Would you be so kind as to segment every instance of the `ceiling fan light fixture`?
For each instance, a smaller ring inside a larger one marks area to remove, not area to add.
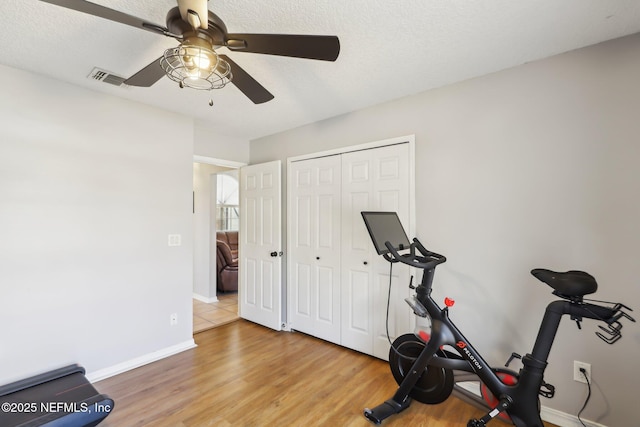
[[[220,58],[215,51],[204,43],[198,38],[185,40],[179,47],[167,49],[160,61],[161,67],[169,78],[174,81],[179,83],[182,87],[188,87],[199,90],[205,90],[220,89],[230,82],[232,78],[231,70],[228,62]]]
[[[261,104],[271,100],[275,97],[239,65],[225,54],[216,55],[215,49],[224,46],[231,51],[328,61],[336,61],[340,51],[340,43],[337,36],[288,34],[271,34],[229,33],[223,20],[207,8],[207,0],[177,0],[177,7],[170,8],[166,17],[166,26],[162,26],[111,8],[85,0],[40,0],[60,7],[166,36],[176,40],[181,43],[179,47],[167,50],[159,60],[155,60],[122,82],[128,86],[141,87],[150,87],[166,75],[181,87],[188,87],[200,90],[220,89],[230,82],[255,104]]]

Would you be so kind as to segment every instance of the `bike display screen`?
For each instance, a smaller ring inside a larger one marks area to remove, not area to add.
[[[379,255],[387,254],[389,251],[385,245],[387,241],[391,243],[392,247],[398,251],[409,249],[410,243],[396,212],[373,212],[363,211],[361,213],[368,231],[372,240],[376,250]]]

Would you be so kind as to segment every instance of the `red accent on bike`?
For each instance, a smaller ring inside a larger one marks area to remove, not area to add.
[[[425,342],[428,342],[430,339],[430,334],[425,331],[420,330],[418,334],[420,339],[421,339]]]
[[[499,399],[496,398],[484,383],[481,383],[480,390],[482,395],[484,399],[487,403],[490,408],[495,408],[499,403]],[[507,385],[514,385],[518,383],[518,378],[513,375],[509,373],[503,372],[497,372],[496,374],[501,381]],[[508,414],[504,412],[499,414],[499,418],[511,423],[512,421]]]
[[[451,307],[455,304],[455,300],[451,299],[447,297],[446,296],[444,302],[447,307]]]
[[[462,349],[466,347],[466,343],[465,343],[461,341],[460,340],[457,344],[456,342],[456,346]]]
[[[504,384],[509,385],[514,385],[517,383],[517,379],[513,375],[505,374],[503,375],[499,375],[500,378]]]

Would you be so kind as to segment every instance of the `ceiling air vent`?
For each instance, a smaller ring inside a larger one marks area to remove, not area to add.
[[[99,68],[95,67],[88,76],[88,78],[94,80],[110,84],[117,86],[121,86],[126,79]]]

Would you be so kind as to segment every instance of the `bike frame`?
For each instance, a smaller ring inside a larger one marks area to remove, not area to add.
[[[547,307],[531,353],[521,358],[523,366],[519,373],[490,366],[449,318],[449,302],[445,301],[446,308],[440,308],[430,295],[436,266],[447,261],[445,256],[426,250],[416,237],[411,244],[395,212],[361,212],[377,252],[391,263],[399,262],[424,271],[421,282],[416,289],[415,299],[407,299],[415,314],[421,317],[429,316],[431,321],[431,335],[424,340],[405,335],[397,338],[398,349],[392,346],[390,357],[393,375],[400,384],[393,397],[372,409],[365,409],[364,416],[378,425],[385,419],[404,410],[410,405],[412,392],[424,393],[415,387],[430,367],[444,370],[442,380],[436,378],[435,383],[428,383],[428,387],[434,387],[424,394],[413,394],[418,400],[437,403],[446,399],[451,391],[451,376],[454,371],[468,372],[475,375],[498,400],[497,406],[479,420],[469,420],[468,427],[481,427],[505,411],[517,427],[544,427],[539,412],[539,395],[553,397],[554,387],[544,382],[543,378],[551,348],[562,317],[569,314],[579,325],[583,318],[590,318],[604,322],[606,327],[601,326],[596,335],[609,344],[615,343],[621,336],[621,318],[636,321],[623,310],[632,310],[623,304],[599,301],[612,306],[608,307],[583,302],[584,296],[597,291],[597,284],[591,275],[580,271],[558,273],[543,269],[532,269],[533,275],[554,289],[553,293],[562,299],[550,303]],[[412,361],[414,356],[405,356],[400,351],[404,343],[411,343],[411,351],[420,350],[408,371],[404,365],[399,373],[394,367],[399,367],[392,358],[397,356]],[[514,381],[503,382],[499,375],[512,374]],[[441,350],[445,345],[453,348],[456,353]],[[487,406],[482,399],[473,396],[473,400]],[[471,393],[463,393],[471,399]],[[399,253],[408,249],[408,253]],[[514,353],[512,357],[520,357]]]
[[[475,373],[478,377],[500,401],[499,412],[506,410],[516,427],[543,427],[539,412],[538,398],[548,357],[562,316],[568,314],[577,317],[586,317],[600,320],[612,318],[614,311],[610,308],[562,300],[555,301],[549,304],[544,315],[532,353],[525,355],[522,359],[523,367],[519,373],[517,383],[513,385],[503,383],[491,366],[486,362],[469,341],[455,325],[448,315],[448,307],[441,309],[431,296],[431,289],[435,268],[424,271],[422,282],[416,289],[416,298],[426,309],[431,319],[431,333],[429,341],[412,366],[411,372],[423,372],[428,366]],[[407,375],[391,400],[403,407],[410,392],[419,379],[419,375]],[[435,353],[445,344],[455,348],[461,358],[452,359],[439,356]]]
[[[431,318],[432,326],[430,339],[424,349],[414,363],[411,371],[423,372],[428,366],[476,373],[478,377],[497,398],[505,400],[504,404],[512,420],[517,427],[539,427],[543,426],[538,410],[538,393],[543,381],[543,375],[547,364],[545,360],[536,360],[528,355],[523,358],[524,367],[515,385],[508,385],[503,383],[491,367],[483,358],[448,316],[448,308],[441,309],[431,296],[431,283],[433,279],[434,269],[424,272],[422,283],[416,290],[416,297],[427,310]],[[418,375],[413,378],[407,376],[394,396],[394,400],[408,394],[418,381]],[[436,351],[443,345],[448,345],[456,349],[462,359],[449,359],[437,356]]]

